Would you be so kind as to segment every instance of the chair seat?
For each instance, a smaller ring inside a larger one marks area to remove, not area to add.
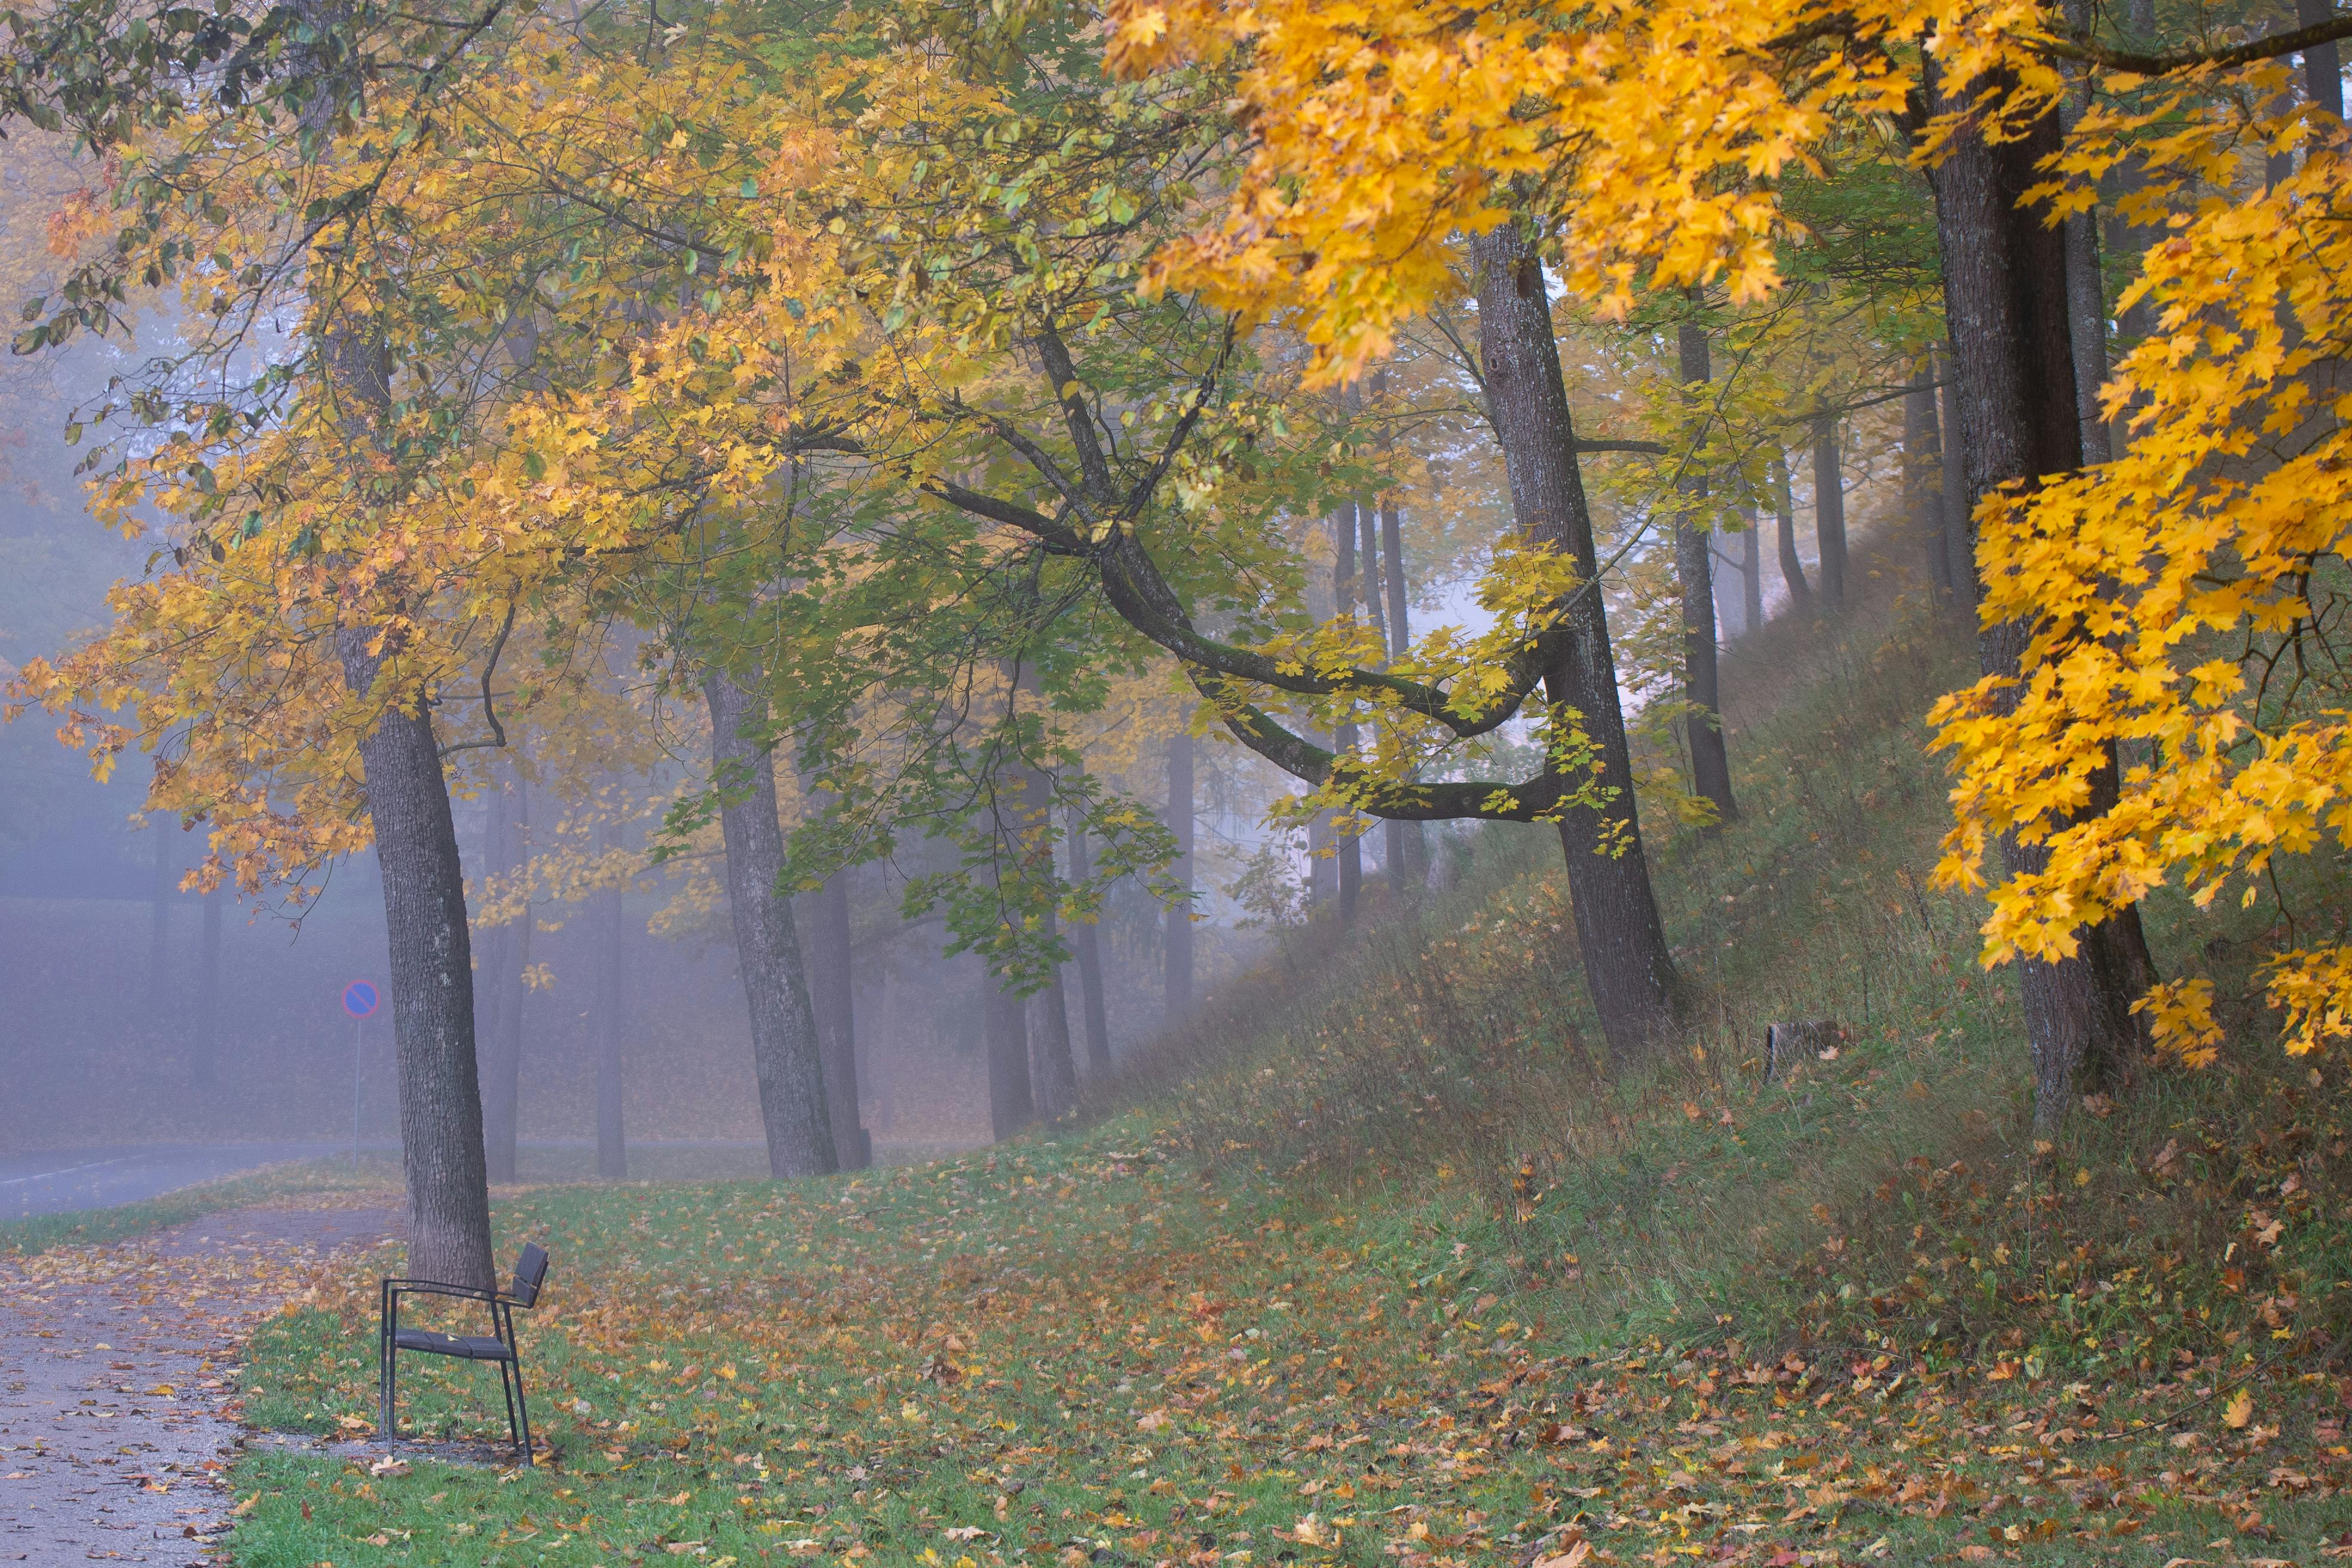
[[[402,1329],[395,1334],[395,1344],[399,1350],[481,1361],[506,1362],[514,1360],[512,1350],[497,1338],[457,1336],[420,1330]]]

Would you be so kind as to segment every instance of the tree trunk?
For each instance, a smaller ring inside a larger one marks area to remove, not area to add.
[[[2107,378],[2107,310],[2098,249],[2098,220],[2095,207],[2065,218],[2063,227],[2063,258],[2077,415],[2083,462],[2093,464],[2108,462],[2112,455],[2108,427],[2100,406],[2099,394]],[[2069,135],[2092,100],[2092,89],[2087,71],[2076,67],[2069,72],[2075,83],[2061,104],[2061,130]],[[2087,35],[2096,21],[2091,0],[2064,0],[2063,10],[2069,24]]]
[[[1360,586],[1355,558],[1358,532],[1356,503],[1344,503],[1332,518],[1332,529],[1335,550],[1334,585],[1335,616],[1347,617],[1353,613]],[[1351,925],[1356,915],[1361,879],[1361,838],[1337,817],[1332,823],[1336,852],[1336,896],[1341,925]],[[1340,723],[1335,730],[1334,749],[1342,754],[1353,752],[1360,742],[1357,727],[1352,723]]]
[[[1392,495],[1381,509],[1381,560],[1388,604],[1387,632],[1391,657],[1402,657],[1411,646],[1408,582],[1402,553],[1401,510]],[[1423,823],[1391,820],[1383,825],[1391,888],[1413,896],[1426,885],[1430,861]]]
[[[1743,631],[1751,634],[1762,628],[1765,617],[1761,579],[1760,533],[1758,516],[1752,507],[1744,513],[1746,524],[1742,533],[1742,576]]]
[[[848,871],[838,871],[808,900],[813,917],[810,982],[812,1000],[822,1044],[824,1081],[835,1147],[841,1169],[865,1169],[871,1165],[871,1141],[861,1121],[859,1077],[856,1041],[854,953]]]
[[[1048,985],[1030,998],[1029,1025],[1033,1079],[1039,1115],[1047,1121],[1056,1121],[1068,1112],[1076,1101],[1076,1070],[1062,965],[1056,964]],[[1049,910],[1045,933],[1049,939],[1055,935],[1053,918]]]
[[[1775,455],[1770,465],[1777,529],[1778,552],[1780,572],[1793,608],[1802,608],[1811,602],[1811,589],[1803,572],[1797,542],[1790,478],[1785,456]]]
[[[1815,417],[1812,427],[1817,543],[1823,600],[1832,609],[1844,607],[1848,558],[1837,416],[1826,414]]]
[[[1168,753],[1168,822],[1179,852],[1169,871],[1184,898],[1166,911],[1164,950],[1164,1003],[1166,1026],[1173,1029],[1188,1017],[1193,1005],[1195,944],[1191,896],[1194,889],[1195,806],[1193,740],[1188,730],[1179,730],[1171,739]]]
[[[703,683],[712,727],[713,778],[727,794],[721,815],[727,883],[740,970],[749,1005],[754,1061],[772,1177],[779,1179],[824,1173],[838,1168],[823,1070],[822,1047],[789,897],[781,889],[786,850],[779,816],[771,744],[756,731],[765,721],[765,707],[722,672],[711,671]]]
[[[158,814],[151,829],[154,839],[153,874],[151,899],[151,940],[146,973],[147,1011],[159,1024],[167,1020],[171,1000],[168,968],[171,910],[176,886],[168,814]]]
[[[446,780],[428,709],[419,702],[411,711],[391,707],[359,748],[384,900],[408,1212],[406,1273],[412,1277],[485,1289],[495,1284],[474,1028],[473,970],[462,871]],[[367,647],[374,634],[363,626],[338,633],[338,653],[350,690],[369,693],[383,660]]]
[[[2320,112],[2340,122],[2344,118],[2344,93],[2339,44],[2329,42],[2303,51],[2305,89],[2310,101]],[[2296,20],[2299,26],[2314,26],[2331,20],[2336,14],[2331,0],[2296,0]]]
[[[2047,280],[2065,277],[2065,238],[2017,202],[2062,139],[2055,115],[2049,115],[2026,138],[1990,146],[1975,130],[1962,131],[1934,178],[1969,497],[2011,481],[2031,484],[2080,467],[2083,452],[2068,298]],[[2131,1069],[2141,1042],[2128,1008],[2153,973],[2135,908],[2084,933],[2076,956],[2055,961],[2019,960],[2034,1082],[2036,1131],[2046,1137],[2061,1124],[2084,1082],[2111,1083]],[[1986,673],[2015,679],[2033,627],[2014,621],[1982,627],[1979,635],[1979,665]],[[2047,849],[2011,841],[2002,846],[2011,873],[2037,871],[2046,862]],[[1961,106],[1937,101],[1939,112]]]
[[[1331,813],[1324,811],[1316,814],[1307,824],[1308,897],[1312,904],[1328,904],[1337,898],[1338,872]]]
[[[597,978],[596,1084],[596,1175],[603,1180],[625,1180],[627,1173],[624,1107],[624,1055],[626,1037],[626,974],[630,951],[630,933],[623,890],[615,886],[597,894],[604,953]],[[608,851],[613,844],[607,828],[604,843]]]
[[[520,917],[509,927],[498,951],[502,964],[491,981],[499,989],[484,1076],[483,1111],[488,1180],[508,1184],[518,1180],[518,1137],[520,1068],[523,1044],[523,1018],[527,992],[523,976],[530,963],[534,917],[527,895]],[[526,878],[531,851],[528,786],[518,771],[514,783],[514,810],[509,821],[513,837],[508,847],[508,870]]]
[[[1594,1006],[1613,1055],[1627,1061],[1645,1053],[1676,1024],[1676,976],[1652,889],[1639,826],[1630,758],[1602,595],[1597,591],[1576,592],[1558,630],[1547,639],[1546,698],[1551,705],[1576,709],[1597,757],[1597,784],[1611,794],[1603,806],[1571,808],[1559,824],[1579,945]],[[1479,236],[1473,247],[1478,268],[1479,333],[1490,414],[1503,450],[1517,522],[1530,542],[1568,552],[1585,583],[1596,589],[1600,574],[1547,290],[1538,258],[1510,226]]]
[[[1925,553],[1931,595],[1939,602],[1951,594],[1951,577],[1943,521],[1940,426],[1937,416],[1932,357],[1906,392],[1904,399],[1903,477],[1906,521]]]
[[[985,1023],[992,1138],[1001,1142],[1029,1126],[1036,1119],[1030,1069],[1025,1001],[1007,988],[999,977],[983,970],[983,984],[986,989]]]
[[[220,1045],[219,1005],[223,890],[216,889],[204,896],[198,974],[197,1013],[194,1034],[194,1059],[192,1065],[192,1085],[198,1091],[211,1090],[216,1080]]]
[[[1112,1068],[1098,924],[1085,921],[1072,931],[1072,943],[1080,977],[1088,1077],[1095,1079],[1108,1075]],[[1083,815],[1074,805],[1068,815],[1068,839],[1072,882],[1081,884],[1092,877]]]
[[[1717,816],[1709,833],[1738,818],[1721,720],[1717,617],[1712,569],[1712,525],[1705,511],[1709,479],[1696,464],[1684,484],[1692,507],[1677,520],[1675,533],[1676,568],[1680,595],[1685,671],[1685,731],[1692,763],[1694,793],[1712,803]],[[1711,382],[1710,355],[1704,328],[1686,322],[1677,331],[1681,378],[1686,389]]]

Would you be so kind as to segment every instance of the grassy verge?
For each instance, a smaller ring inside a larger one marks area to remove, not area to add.
[[[149,1199],[101,1208],[77,1210],[0,1222],[0,1256],[29,1256],[60,1247],[99,1245],[130,1239],[211,1214],[293,1196],[373,1190],[383,1186],[383,1174],[355,1173],[340,1162],[321,1160],[283,1163],[225,1179],[191,1185]]]
[[[943,1162],[824,1182],[536,1189],[502,1205],[501,1236],[543,1240],[556,1258],[548,1307],[525,1328],[538,1413],[557,1462],[508,1476],[417,1461],[403,1475],[285,1454],[239,1461],[237,1560],[258,1564],[766,1562],[998,1565],[1570,1563],[2297,1563],[2352,1556],[2343,1344],[2352,1269],[2352,1122],[2340,1068],[2287,1065],[2251,1028],[2220,1071],[2160,1072],[2087,1108],[2056,1147],[2032,1143],[2013,998],[1973,963],[1975,910],[1930,886],[1941,793],[1916,716],[1965,666],[1965,650],[1882,625],[1825,648],[1735,731],[1744,816],[1719,835],[1662,839],[1658,877],[1694,1008],[1691,1032],[1633,1070],[1604,1073],[1577,984],[1555,840],[1488,832],[1462,889],[1344,942],[1316,931],[1159,1063],[1149,1106],[1097,1126]],[[354,1276],[264,1327],[247,1364],[247,1413],[258,1424],[326,1431],[370,1421],[370,1281]],[[413,1429],[482,1436],[499,1420],[485,1369],[428,1364],[407,1378]],[[1845,1037],[1764,1084],[1757,1055],[1765,1020],[1835,1017]],[[2246,935],[2150,907],[2158,957]]]

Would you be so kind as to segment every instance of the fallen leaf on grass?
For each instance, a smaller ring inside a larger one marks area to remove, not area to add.
[[[2242,1388],[2228,1403],[2223,1413],[2223,1423],[2231,1429],[2242,1429],[2247,1426],[2252,1415],[2253,1402],[2250,1392]]]
[[[1591,1555],[1592,1549],[1589,1542],[1578,1541],[1565,1553],[1539,1560],[1534,1568],[1579,1568]]]

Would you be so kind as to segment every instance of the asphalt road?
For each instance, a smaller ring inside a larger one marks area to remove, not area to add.
[[[254,1143],[250,1144],[115,1146],[47,1151],[30,1154],[0,1155],[0,1218],[14,1218],[135,1202],[196,1183],[214,1180],[277,1162],[331,1154],[349,1146],[322,1143]]]

